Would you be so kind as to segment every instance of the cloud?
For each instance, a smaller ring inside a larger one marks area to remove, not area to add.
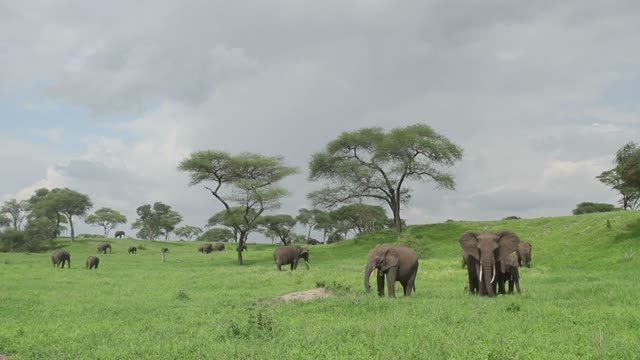
[[[63,184],[91,193],[99,204],[113,204],[134,217],[135,206],[163,200],[183,212],[189,223],[200,224],[220,206],[200,187],[188,187],[187,175],[177,172],[176,164],[194,150],[217,149],[232,152],[248,151],[285,156],[288,164],[300,167],[301,173],[283,182],[293,192],[280,211],[292,213],[308,205],[304,194],[321,186],[305,181],[309,156],[344,131],[373,126],[392,128],[423,121],[465,148],[465,159],[453,169],[457,184],[456,192],[436,191],[430,183],[411,183],[415,193],[403,216],[411,223],[451,219],[488,219],[514,215],[529,217],[568,214],[578,201],[616,202],[616,196],[594,178],[609,166],[617,148],[640,136],[638,106],[614,101],[613,94],[630,98],[629,89],[636,89],[640,73],[640,49],[633,46],[640,6],[631,0],[611,6],[598,1],[494,1],[490,2],[400,1],[257,2],[250,6],[227,2],[201,2],[185,6],[177,0],[131,3],[120,1],[85,6],[64,2],[6,3],[0,27],[0,97],[22,87],[40,84],[49,98],[34,101],[91,110],[86,121],[101,122],[115,114],[126,120],[109,126],[110,134],[85,133],[80,147],[61,151],[55,134],[39,128],[32,130],[44,140],[34,142],[43,157],[28,149],[7,164],[15,176],[10,180],[1,180],[6,197],[34,184]]]

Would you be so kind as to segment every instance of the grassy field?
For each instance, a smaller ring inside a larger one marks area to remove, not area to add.
[[[72,269],[53,269],[49,254],[0,253],[0,354],[11,354],[17,359],[451,359],[639,359],[640,353],[640,212],[618,212],[604,214],[491,222],[460,222],[408,227],[403,240],[419,251],[420,265],[415,294],[409,298],[380,298],[364,292],[362,274],[367,252],[377,243],[394,241],[394,233],[379,233],[336,244],[311,247],[311,270],[277,272],[272,261],[272,245],[249,245],[244,266],[237,266],[234,251],[204,255],[196,252],[199,243],[170,242],[168,261],[162,264],[159,249],[168,243],[112,239],[113,253],[100,256],[100,267],[96,272],[83,269],[86,256],[96,254],[98,239],[60,240],[58,245],[71,253]],[[458,237],[467,229],[486,230],[511,229],[533,245],[532,268],[520,270],[523,294],[484,298],[465,294],[466,270],[461,269]],[[336,297],[308,302],[278,303],[273,298],[290,292],[314,288],[321,284],[335,292]],[[130,244],[145,247],[135,255],[126,254]],[[611,230],[604,225],[610,218]]]

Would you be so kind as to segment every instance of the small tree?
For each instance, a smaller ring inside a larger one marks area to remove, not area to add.
[[[202,235],[203,230],[199,227],[186,225],[179,228],[175,230],[175,233],[178,237],[186,239],[188,241],[189,241],[194,237],[198,237],[201,233]]]
[[[167,235],[166,231],[176,220],[176,213],[170,209],[172,207],[161,202],[156,202],[152,205],[146,204],[139,207],[136,210],[138,217],[132,225],[132,229],[140,229],[136,235],[138,238],[150,240],[154,240],[163,234]]]
[[[176,226],[183,220],[182,216],[174,210],[170,210],[170,211],[163,215],[160,221],[160,226],[165,236],[165,241],[167,240],[170,233],[175,230]]]
[[[105,238],[108,237],[109,232],[117,227],[118,225],[125,224],[127,220],[126,216],[115,210],[108,208],[101,208],[93,214],[87,216],[85,220],[86,223],[94,226],[98,226],[104,228],[104,234]]]
[[[629,142],[617,151],[614,162],[615,168],[603,172],[595,178],[619,193],[622,197],[619,201],[623,209],[637,209],[640,205],[640,149],[637,144],[633,142]],[[639,178],[636,180],[633,178]]]
[[[327,144],[326,149],[313,155],[309,164],[311,181],[324,180],[328,181],[328,186],[321,190],[310,193],[308,197],[316,204],[331,208],[341,203],[348,203],[365,197],[387,204],[393,215],[398,239],[402,231],[401,212],[401,204],[408,202],[411,190],[406,185],[406,181],[433,181],[438,188],[455,190],[454,177],[444,170],[452,166],[462,158],[463,150],[445,137],[437,133],[425,124],[416,124],[408,127],[394,129],[386,133],[381,128],[367,128],[351,132],[344,132],[336,139]]]
[[[190,185],[195,185],[205,181],[212,182],[214,187],[204,186],[229,213],[233,210],[231,204],[240,209],[241,221],[234,226],[238,241],[237,251],[239,264],[242,265],[242,253],[248,234],[257,227],[259,218],[265,210],[274,209],[280,207],[280,199],[287,195],[287,191],[277,185],[282,179],[297,172],[295,168],[285,166],[282,157],[272,157],[251,153],[243,153],[233,156],[225,152],[209,151],[201,151],[192,154],[178,165],[178,169],[189,173],[191,178]],[[222,190],[229,190],[225,195]]]
[[[611,204],[601,203],[585,202],[581,202],[583,203],[577,204],[576,209],[572,210],[573,215],[577,215],[584,214],[602,212],[608,212],[622,210],[618,208]]]
[[[317,217],[324,213],[322,210],[316,209],[310,209],[303,208],[299,209],[299,213],[296,218],[297,222],[308,227],[307,238],[308,239],[310,238],[312,229],[318,224]]]
[[[227,229],[221,228],[212,228],[203,233],[197,240],[203,241],[216,242],[228,242],[235,239],[233,232]]]
[[[56,194],[63,190],[58,188],[50,190],[42,188],[35,191],[35,194],[28,200],[30,213],[29,216],[29,221],[42,218],[47,220],[52,224],[51,229],[52,231],[51,238],[56,238],[67,228],[62,224],[67,224],[68,222],[64,215],[61,212],[60,203],[56,201]]]
[[[297,222],[296,219],[289,215],[283,214],[279,215],[264,215],[260,221],[260,226],[264,228],[269,230],[278,237],[285,246],[290,244],[292,235],[296,235],[292,233],[292,232]]]
[[[12,200],[5,201],[4,204],[0,210],[0,214],[6,214],[5,216],[10,219],[10,222],[15,230],[20,230],[22,222],[26,218],[27,214],[28,206],[28,202],[24,201],[20,201],[20,202],[15,199],[10,199]]]
[[[73,242],[75,237],[73,219],[74,216],[82,216],[86,215],[87,211],[94,205],[88,196],[67,188],[65,188],[53,194],[53,200],[59,210],[66,218],[69,224],[71,238],[71,242]]]

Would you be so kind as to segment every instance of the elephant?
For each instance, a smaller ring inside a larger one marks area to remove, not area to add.
[[[518,259],[519,257],[516,252],[507,255],[502,261],[504,265],[505,272],[500,274],[503,282],[508,280],[508,287],[509,285],[508,293],[512,295],[514,284],[519,295],[521,292],[519,281],[519,269],[518,271],[519,264]]]
[[[510,231],[490,232],[465,231],[459,241],[463,251],[464,261],[468,269],[469,281],[469,292],[472,294],[477,291],[481,296],[496,296],[496,278],[500,293],[504,293],[504,277],[500,276],[498,272],[504,274],[506,272],[504,259],[510,254],[516,251],[520,240],[516,234]]]
[[[319,245],[323,243],[315,239],[310,238],[308,239],[307,239],[306,243],[310,245]]]
[[[125,236],[125,232],[121,230],[115,232],[115,236],[116,238],[120,238],[120,239],[124,237]]]
[[[64,268],[65,262],[67,263],[67,268],[70,268],[70,253],[66,251],[54,251],[51,256],[52,263],[54,267],[59,267]]]
[[[201,246],[198,249],[199,252],[208,254],[212,252],[213,250],[213,245],[211,244],[205,244]]]
[[[225,246],[224,243],[220,242],[218,242],[213,245],[209,244],[208,244],[210,247],[213,246],[212,249],[212,251],[223,251],[225,250]],[[244,244],[245,248],[246,248],[246,243],[245,246]]]
[[[130,246],[128,249],[128,254],[137,254],[137,247],[134,246]]]
[[[530,268],[532,246],[530,243],[526,242],[522,242],[518,244],[517,253],[519,266],[524,266],[528,268]]]
[[[300,258],[304,259],[306,265],[307,271],[309,268],[309,250],[306,248],[298,246],[280,246],[274,250],[273,257],[276,264],[278,270],[281,271],[281,266],[284,265],[290,264],[290,270],[297,270],[298,263]]]
[[[86,261],[86,269],[89,270],[93,269],[97,269],[99,264],[99,258],[95,256],[89,256]]]
[[[97,246],[98,253],[102,253],[106,254],[107,253],[107,249],[109,249],[109,254],[111,251],[111,244],[107,243],[102,243]]]
[[[378,245],[369,252],[364,273],[364,284],[366,292],[370,292],[371,288],[369,282],[370,276],[374,269],[377,269],[377,288],[379,296],[384,296],[385,276],[387,277],[388,296],[395,299],[395,282],[400,281],[404,291],[404,296],[410,296],[412,291],[415,291],[415,281],[419,265],[418,257],[415,251],[409,247],[401,245],[394,245],[385,243]]]
[[[164,248],[161,248],[161,253],[168,253],[169,251],[170,250],[166,247],[162,247]]]

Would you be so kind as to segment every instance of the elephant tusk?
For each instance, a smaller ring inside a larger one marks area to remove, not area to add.
[[[479,281],[482,282],[483,278],[483,270],[481,266],[479,276]]]
[[[495,263],[493,265],[493,275],[490,283],[493,284],[496,276],[496,272]]]

